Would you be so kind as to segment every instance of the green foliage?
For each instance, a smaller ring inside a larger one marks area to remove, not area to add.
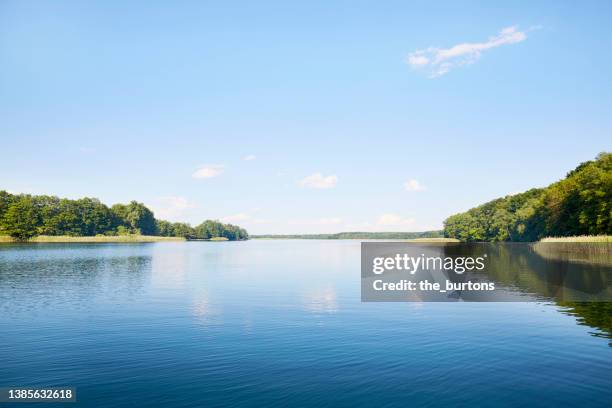
[[[39,212],[31,196],[25,195],[13,200],[9,204],[4,213],[2,219],[2,231],[17,240],[26,240],[36,235],[38,231],[37,228],[39,220]]]
[[[174,223],[173,225],[173,229],[174,235],[172,236],[179,237],[183,237],[189,239],[194,238],[195,236],[195,230],[189,224],[185,223]]]
[[[536,241],[544,236],[610,235],[612,231],[612,153],[602,153],[595,160],[582,163],[575,169],[569,172],[566,178],[543,189],[533,189],[523,193],[496,199],[463,213],[452,215],[444,221],[444,233],[446,237],[456,238],[465,241]]]
[[[229,240],[244,240],[249,238],[247,231],[237,226],[230,224],[223,224],[218,221],[211,220],[207,220],[195,227],[195,237],[199,239],[227,238]]]
[[[171,223],[167,221],[159,220],[157,222],[157,227],[158,235],[162,236],[171,237],[183,237],[189,239],[195,238],[195,231],[193,227],[186,223]]]
[[[144,204],[132,201],[128,205],[120,204],[116,204],[110,209],[116,218],[116,222],[120,225],[125,225],[131,229],[132,233],[140,233],[146,235],[156,235],[156,223],[153,212],[147,208]]]
[[[224,238],[230,240],[243,240],[248,239],[248,233],[243,229],[237,226],[229,224],[225,224],[212,220],[206,220],[194,228],[185,223],[172,223],[165,221],[157,221],[157,228],[159,236],[164,236],[183,237],[189,239],[207,239]]]
[[[113,225],[112,220],[112,214],[109,208],[96,199],[92,198],[85,198],[77,200],[61,199],[50,196],[34,196],[34,200],[40,210],[41,216],[41,225],[39,229],[40,234],[49,235],[90,236],[101,234],[112,229]]]
[[[64,199],[52,196],[13,195],[5,191],[0,191],[0,235],[9,235],[16,239],[26,240],[37,235],[56,236],[78,236],[123,235],[158,235],[166,237],[180,237],[191,239],[225,238],[229,240],[237,240],[248,239],[248,233],[240,227],[209,220],[194,228],[185,223],[172,223],[154,218],[154,213],[143,204],[133,201],[128,204],[116,204],[110,208],[94,198],[84,198],[76,200]]]
[[[123,225],[119,225],[116,230],[116,235],[121,236],[125,236],[130,235],[131,232],[129,228]]]
[[[160,236],[169,237],[174,236],[173,228],[172,227],[172,223],[169,222],[164,220],[157,220],[156,223],[157,234]]]
[[[14,196],[5,191],[0,191],[0,220],[1,220],[4,214],[10,205],[15,199]]]

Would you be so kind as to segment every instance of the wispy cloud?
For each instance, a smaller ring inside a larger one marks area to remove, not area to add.
[[[184,221],[185,216],[189,214],[191,209],[197,208],[197,204],[194,202],[184,197],[178,196],[163,196],[157,198],[156,202],[150,206],[155,214],[156,218],[172,221]]]
[[[317,224],[322,225],[335,225],[343,223],[343,219],[338,217],[330,217],[328,218],[321,218],[315,221]]]
[[[410,179],[404,183],[404,187],[406,191],[412,191],[416,192],[418,191],[422,191],[426,188],[425,187],[421,185],[419,181],[414,179]]]
[[[313,219],[291,220],[288,221],[288,224],[293,225],[322,225],[320,226],[329,225],[337,225],[343,223],[343,219],[338,217],[325,217],[323,218]]]
[[[213,165],[205,165],[196,170],[192,175],[193,178],[198,179],[207,179],[216,177],[220,175],[224,172],[225,167],[222,165],[211,164]]]
[[[238,213],[232,215],[226,216],[221,218],[221,221],[227,223],[234,223],[248,221],[252,220],[252,216],[250,214],[246,213]]]
[[[500,46],[513,44],[521,42],[527,39],[527,32],[539,28],[538,26],[525,31],[519,31],[516,25],[502,29],[497,35],[490,37],[487,41],[474,43],[460,43],[449,48],[444,48],[430,47],[426,49],[417,50],[409,54],[407,58],[407,63],[415,69],[422,70],[428,73],[430,78],[435,78],[444,75],[454,68],[474,63],[479,59],[483,52]]]
[[[251,161],[256,159],[256,156],[252,154],[245,156],[243,158],[244,161]]]
[[[327,189],[335,187],[338,181],[338,177],[336,175],[324,176],[320,173],[314,173],[314,174],[307,176],[298,183],[303,187],[322,189]]]
[[[379,217],[377,221],[377,225],[383,227],[407,227],[412,225],[416,222],[414,218],[405,218],[399,215],[395,214],[384,214]]]
[[[220,218],[220,221],[227,223],[234,223],[242,225],[245,224],[264,224],[269,223],[272,221],[267,219],[259,217],[258,215],[262,210],[259,208],[255,208],[246,211],[226,216]]]

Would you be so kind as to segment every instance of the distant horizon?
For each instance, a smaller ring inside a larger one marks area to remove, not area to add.
[[[328,235],[347,234],[362,233],[385,234],[389,234],[393,233],[398,234],[416,234],[432,232],[439,232],[443,231],[443,228],[438,229],[417,231],[340,231],[321,233],[316,232],[314,233],[310,233],[292,232],[279,234],[273,233],[261,233],[249,234],[252,235],[258,236],[273,235]],[[61,199],[67,198],[68,199],[80,199],[84,198],[97,199],[95,196],[73,197],[63,197],[52,194],[44,194],[22,193],[0,188],[0,191],[5,191],[13,195],[36,195],[55,196]],[[107,203],[99,201],[109,207],[116,204],[126,204],[132,201],[141,202],[135,198],[134,200],[127,200],[123,202],[115,203]],[[213,218],[206,218],[196,222],[198,223],[207,220],[221,221]],[[194,224],[184,221],[177,220],[172,222],[184,222],[191,225]],[[156,219],[164,220],[160,218],[156,216]],[[239,224],[234,224],[239,226]]]
[[[284,236],[301,235],[305,236],[316,235],[327,235],[350,234],[362,233],[366,234],[370,233],[377,234],[415,234],[435,232],[444,232],[444,225],[442,224],[438,227],[408,230],[394,229],[389,230],[379,229],[369,229],[337,230],[306,232],[297,231],[283,232],[278,233],[274,232],[253,232],[245,227],[250,235],[255,236]],[[20,192],[0,188],[0,191],[6,191],[10,194],[18,195],[21,194],[57,196],[55,197],[72,199],[89,198],[98,199],[102,203],[110,207],[116,204],[125,204],[134,201],[144,204],[153,211],[156,219],[173,222],[184,223],[194,226],[206,220],[213,220],[242,227],[239,217],[235,220],[228,219],[228,217],[223,218],[205,217],[194,222],[177,219],[169,219],[161,217],[155,213],[154,207],[137,199],[132,198],[121,202],[108,203],[101,200],[94,195],[77,197],[68,197],[55,194]],[[547,186],[533,186],[523,191],[517,191],[494,197],[480,203],[476,203],[472,208],[493,200],[514,195],[519,194],[532,189],[544,188]],[[569,172],[581,164],[581,162],[565,172],[558,180],[554,180],[553,183],[562,179]],[[468,208],[446,215],[445,219],[454,214],[468,210],[470,208]],[[600,153],[606,152],[603,149]],[[593,158],[585,161],[592,160]]]
[[[327,233],[298,233],[276,234],[259,233],[255,234],[250,234],[250,236],[306,236],[329,235],[356,234],[421,234],[428,233],[443,232],[443,228],[438,230],[416,231],[342,231]]]

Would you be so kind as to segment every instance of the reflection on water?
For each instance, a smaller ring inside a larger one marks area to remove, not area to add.
[[[562,307],[560,311],[577,317],[577,323],[599,329],[591,333],[596,336],[612,338],[612,296],[612,260],[608,251],[609,244],[590,244],[589,248],[580,253],[571,252],[576,248],[570,247],[565,243],[509,244],[446,245],[445,249],[446,255],[459,256],[468,256],[484,252],[489,254],[489,264],[486,270],[486,278],[512,288],[519,292],[534,295],[537,299],[553,301]]]
[[[448,406],[469,405],[516,406],[606,406],[612,398],[612,379],[608,376],[612,357],[609,345],[611,304],[568,302],[568,290],[598,294],[610,286],[610,271],[580,263],[543,258],[526,245],[501,245],[491,249],[495,264],[491,278],[519,292],[536,296],[540,303],[361,303],[360,298],[360,243],[355,241],[256,241],[203,243],[0,245],[0,385],[73,385],[79,389],[78,407],[180,406],[185,407],[218,406]]]
[[[168,289],[181,289],[186,285],[187,279],[186,273],[188,272],[189,252],[179,243],[171,243],[175,245],[161,246],[154,246],[151,252],[151,282],[153,286]]]
[[[534,251],[533,246],[528,244],[482,244],[491,253],[489,269],[487,275],[499,282],[515,285],[517,289],[557,301],[582,300],[612,300],[612,263],[604,263],[598,262],[588,263],[586,256],[579,262],[565,258],[544,258],[539,251]],[[555,253],[554,248],[560,245],[555,243],[539,244],[549,248],[549,253]]]
[[[612,303],[608,302],[559,302],[558,304],[562,306],[561,311],[568,314],[576,317],[579,324],[598,329],[589,333],[592,335],[598,337],[605,337],[612,340]],[[609,342],[610,346],[612,347],[612,341]]]
[[[198,323],[204,325],[219,323],[222,315],[221,307],[212,303],[209,295],[206,290],[202,290],[193,295],[192,313]]]
[[[306,292],[303,296],[305,309],[314,313],[333,313],[338,311],[337,296],[335,290],[331,287]]]
[[[91,245],[74,245],[53,244],[49,245],[9,245],[0,246],[0,306],[4,313],[10,313],[20,309],[29,310],[60,304],[64,304],[73,308],[89,308],[93,302],[133,298],[143,291],[150,277],[151,255],[132,251],[128,248],[118,249],[112,246],[102,245],[93,253],[83,252],[84,249],[91,249]]]

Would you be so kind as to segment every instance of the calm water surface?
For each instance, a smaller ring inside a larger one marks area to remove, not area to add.
[[[606,325],[611,319],[606,305],[584,311],[557,305],[554,300],[535,303],[360,303],[360,243],[355,241],[257,241],[208,243],[0,245],[0,386],[76,386],[79,402],[66,406],[91,407],[344,406],[348,407],[415,406],[612,406],[612,350]]]

